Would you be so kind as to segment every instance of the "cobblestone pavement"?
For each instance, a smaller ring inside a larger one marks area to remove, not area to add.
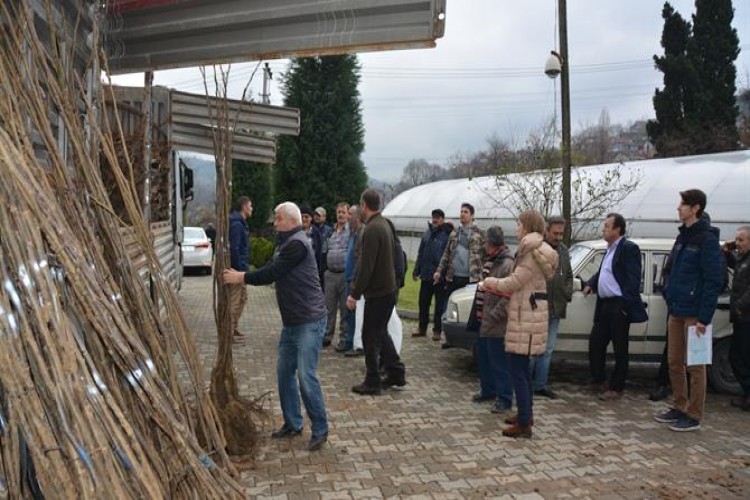
[[[634,370],[634,380],[622,400],[607,403],[596,400],[587,389],[585,365],[554,364],[550,381],[561,397],[556,400],[536,398],[533,440],[516,440],[501,436],[502,422],[487,406],[469,402],[477,383],[466,352],[442,349],[428,337],[413,339],[407,336],[415,324],[406,322],[402,356],[407,368],[408,384],[404,391],[386,390],[382,396],[361,397],[351,393],[350,387],[364,379],[364,358],[345,358],[330,347],[322,354],[319,371],[330,419],[329,443],[319,452],[308,453],[309,421],[302,436],[287,440],[271,440],[267,434],[282,423],[275,385],[276,345],[280,322],[273,289],[249,287],[249,302],[239,327],[248,334],[245,344],[235,348],[235,366],[243,395],[256,396],[267,391],[271,393],[266,405],[272,413],[253,469],[243,472],[242,480],[252,498],[486,498],[750,498],[750,414],[731,408],[728,396],[709,393],[702,431],[675,434],[651,418],[666,405],[646,400],[654,368]],[[210,301],[210,277],[185,277],[180,297],[209,373],[215,354],[216,345]]]

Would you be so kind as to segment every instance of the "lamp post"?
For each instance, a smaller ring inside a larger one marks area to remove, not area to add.
[[[569,62],[567,38],[567,27],[566,0],[558,0],[559,28],[559,36],[560,52],[552,52],[545,65],[545,74],[551,78],[561,75],[561,102],[562,124],[562,213],[567,222],[565,226],[564,241],[567,245],[570,245],[572,224],[571,215],[571,145],[570,112],[569,69]]]

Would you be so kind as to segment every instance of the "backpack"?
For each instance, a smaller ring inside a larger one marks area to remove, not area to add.
[[[391,229],[394,241],[393,257],[394,261],[394,268],[397,288],[403,288],[405,284],[405,280],[408,269],[408,265],[407,256],[403,248],[400,240],[396,233],[395,227],[392,222],[388,218],[384,219],[387,221]]]

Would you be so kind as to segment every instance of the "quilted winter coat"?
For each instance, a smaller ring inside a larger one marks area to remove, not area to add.
[[[484,282],[484,288],[513,293],[507,306],[508,316],[508,323],[505,341],[505,352],[523,355],[539,355],[545,352],[548,330],[548,306],[546,300],[536,299],[534,308],[530,299],[533,293],[546,294],[546,282],[553,276],[558,264],[558,254],[553,248],[543,241],[543,237],[538,233],[530,233],[523,237],[518,248],[514,268],[510,276],[501,279],[487,278]]]

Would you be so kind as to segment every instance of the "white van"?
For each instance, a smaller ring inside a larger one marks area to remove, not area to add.
[[[659,362],[663,351],[666,337],[667,307],[661,293],[663,288],[662,269],[671,250],[674,239],[631,239],[640,247],[642,260],[641,296],[649,316],[648,322],[630,325],[629,353],[631,361],[642,361]],[[596,299],[594,293],[586,297],[581,291],[581,283],[590,279],[598,270],[606,250],[606,243],[603,239],[577,243],[570,248],[570,256],[574,277],[574,292],[572,302],[568,305],[566,319],[562,320],[553,356],[558,359],[587,359],[589,338],[592,326]],[[709,378],[715,389],[723,392],[738,393],[740,388],[734,377],[729,362],[730,339],[732,327],[729,321],[729,296],[728,288],[720,298],[713,320],[713,363],[708,369]],[[473,351],[477,336],[477,332],[468,332],[465,327],[474,297],[476,286],[470,285],[453,293],[449,299],[443,322],[443,327],[448,345]],[[730,269],[730,287],[732,277]]]

